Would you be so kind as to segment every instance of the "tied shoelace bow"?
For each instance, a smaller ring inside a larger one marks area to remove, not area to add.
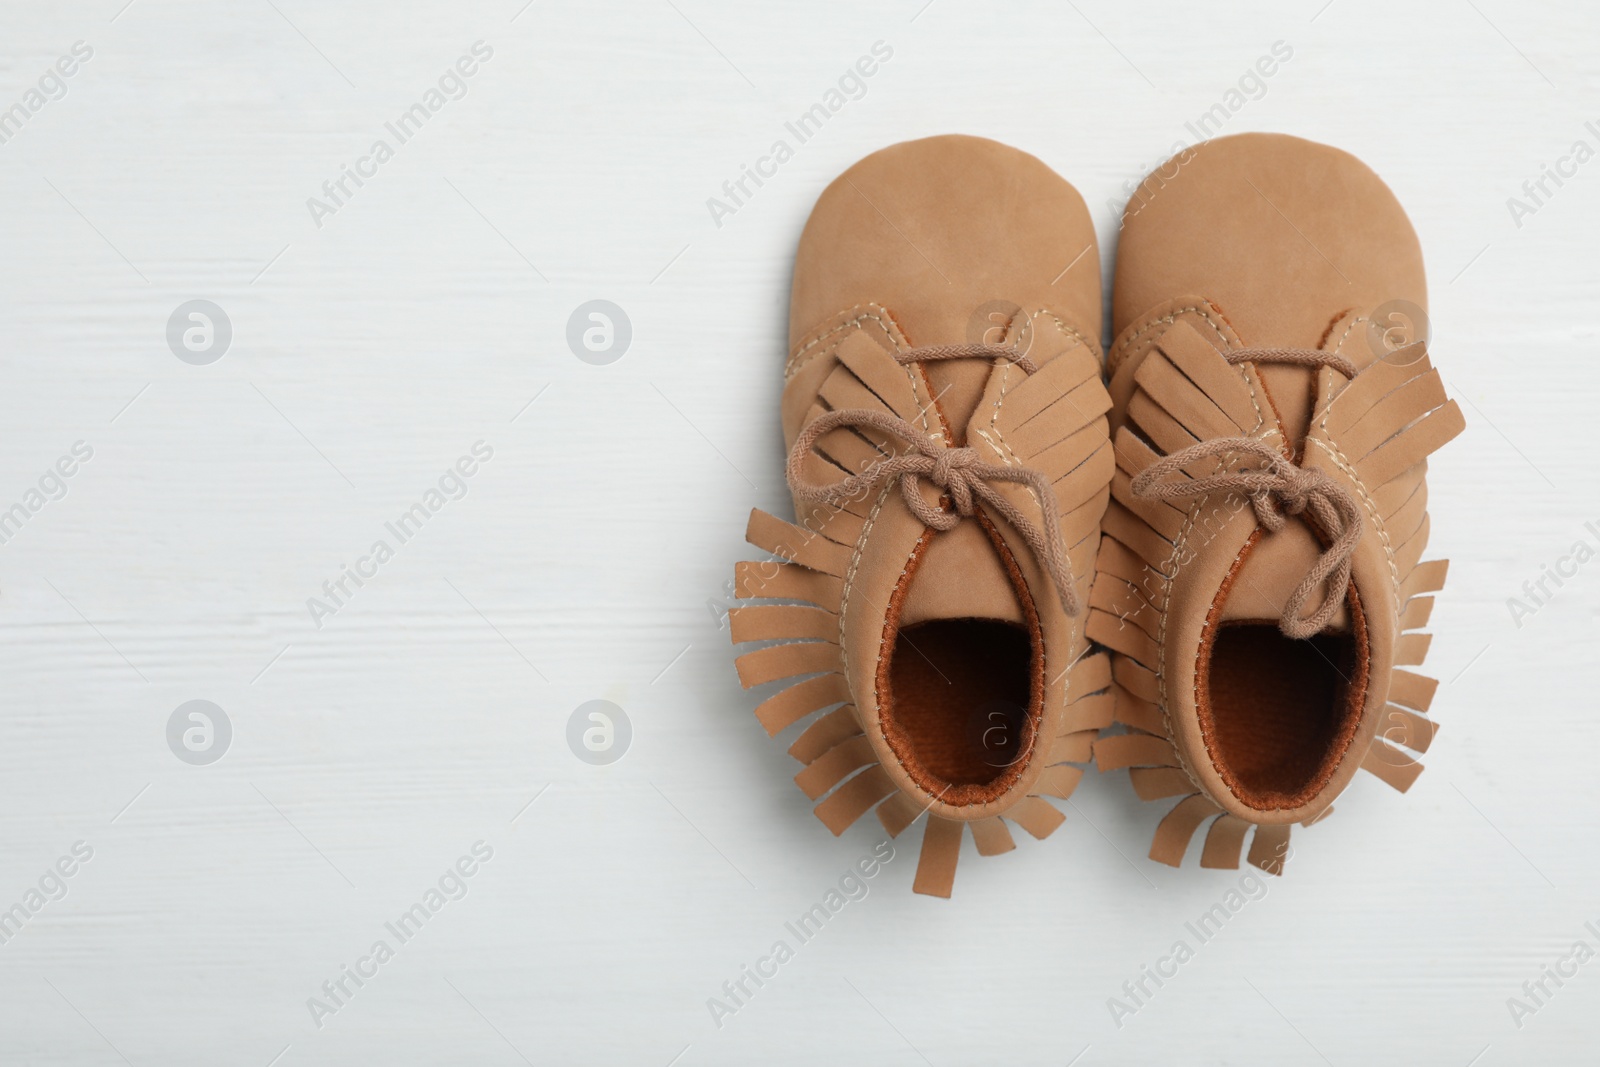
[[[1136,497],[1167,500],[1219,492],[1239,492],[1248,497],[1260,525],[1272,533],[1284,528],[1287,516],[1309,512],[1330,542],[1285,603],[1279,630],[1292,639],[1309,638],[1324,629],[1345,598],[1350,582],[1352,557],[1363,531],[1362,513],[1351,493],[1321,470],[1299,466],[1273,446],[1259,439],[1238,437],[1206,440],[1160,459],[1132,479],[1130,488]],[[1332,368],[1350,379],[1358,372],[1353,363],[1338,354],[1315,349],[1265,348],[1236,350],[1222,353],[1229,364],[1248,362]],[[1258,467],[1175,481],[1166,480],[1198,460],[1232,455],[1260,460]],[[1326,587],[1322,603],[1308,616],[1302,616],[1306,604],[1319,586]]]
[[[1061,543],[1055,493],[1047,479],[1038,470],[987,463],[970,447],[950,447],[906,421],[887,412],[865,409],[838,409],[818,417],[803,429],[790,453],[786,474],[792,491],[799,499],[836,507],[861,496],[881,482],[898,477],[904,501],[915,517],[929,528],[948,532],[964,518],[975,514],[980,500],[1014,527],[1045,568],[1068,616],[1080,612],[1069,560]],[[804,475],[805,460],[821,437],[840,427],[870,428],[905,441],[913,451],[879,460],[858,473],[827,485],[808,482]],[[1031,375],[1038,366],[1011,346],[985,344],[923,346],[900,351],[895,358],[901,364],[970,358],[1006,359]],[[1027,485],[1039,501],[1043,515],[1042,530],[993,486],[996,481]],[[924,499],[919,483],[925,480],[946,493],[954,510],[932,506]]]

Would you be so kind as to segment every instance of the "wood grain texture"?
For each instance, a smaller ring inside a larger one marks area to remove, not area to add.
[[[80,840],[93,853],[0,949],[0,1064],[617,1063],[1573,1063],[1591,1047],[1600,963],[1582,969],[1517,1027],[1506,1002],[1600,924],[1595,644],[1600,562],[1587,562],[1520,619],[1507,604],[1581,542],[1600,550],[1600,481],[1587,454],[1600,388],[1595,346],[1600,162],[1570,163],[1576,141],[1600,150],[1600,13],[1585,3],[1247,3],[1213,15],[1176,2],[983,5],[951,0],[753,6],[713,0],[341,5],[98,0],[0,10],[0,111],[22,100],[79,40],[94,52],[0,149],[0,513],[82,440],[94,453],[0,550],[0,910],[22,900]],[[985,134],[1034,152],[1079,186],[1096,217],[1108,278],[1125,191],[1282,40],[1293,55],[1229,111],[1222,132],[1287,131],[1355,151],[1392,185],[1416,222],[1430,267],[1435,360],[1469,427],[1432,465],[1433,552],[1454,561],[1431,618],[1441,731],[1409,796],[1362,778],[1324,824],[1298,832],[1287,877],[1264,884],[1203,944],[1187,927],[1242,884],[1240,872],[1164,868],[1142,856],[1163,805],[1139,805],[1121,772],[1086,777],[1055,836],[981,861],[969,846],[951,902],[912,896],[916,835],[803,945],[786,931],[883,838],[871,818],[833,839],[790,779],[798,766],[752,717],[720,613],[751,505],[787,513],[776,412],[792,251],[822,186],[860,155],[897,140],[951,131]],[[730,216],[706,207],[880,40],[893,57]],[[307,205],[481,42],[493,54],[319,226]],[[591,767],[567,747],[568,717],[595,698],[626,709],[633,742],[619,763]],[[168,316],[194,298],[220,305],[234,334],[219,362],[190,366],[167,348]],[[633,330],[623,359],[590,366],[567,348],[568,316],[595,298],[622,306]],[[222,760],[192,767],[168,749],[168,717],[195,698],[224,708],[233,736]],[[494,455],[403,545],[386,530],[481,440]],[[387,930],[481,841],[494,852],[406,942]],[[319,627],[306,603],[387,537],[394,554]],[[1119,1026],[1107,1004],[1182,939],[1195,953]],[[796,952],[720,1020],[706,1005],[782,939]],[[394,954],[319,1020],[307,1005],[383,938]],[[1531,213],[1507,204],[1560,163]]]

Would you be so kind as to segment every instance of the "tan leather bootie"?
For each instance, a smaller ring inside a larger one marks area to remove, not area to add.
[[[1105,656],[1088,654],[1084,608],[1112,471],[1099,347],[1101,297],[1094,230],[1079,193],[1034,157],[985,139],[948,136],[895,145],[859,161],[822,194],[801,238],[794,274],[782,418],[798,525],[754,511],[747,539],[782,560],[738,564],[737,596],[785,603],[743,605],[731,614],[734,642],[781,641],[740,655],[737,666],[746,687],[803,677],[760,703],[757,718],[774,735],[815,714],[788,750],[805,765],[795,779],[836,836],[872,807],[892,835],[927,813],[915,890],[948,897],[966,829],[983,855],[1014,848],[1007,820],[1042,839],[1064,820],[1046,798],[1066,798],[1077,784],[1096,732],[1112,720]]]
[[[1100,769],[1131,767],[1133,786],[1143,799],[1180,798],[1157,829],[1151,858],[1178,866],[1195,831],[1209,819],[1200,864],[1235,868],[1251,826],[1250,863],[1280,872],[1292,823],[1316,821],[1361,767],[1404,791],[1422,768],[1406,750],[1425,751],[1436,729],[1425,716],[1437,683],[1413,671],[1429,649],[1424,627],[1445,574],[1444,561],[1420,562],[1427,540],[1426,458],[1464,426],[1425,351],[1425,284],[1418,240],[1393,194],[1364,164],[1337,149],[1286,136],[1249,134],[1207,142],[1180,154],[1146,179],[1125,213],[1112,302],[1117,341],[1109,357],[1117,471],[1098,562],[1088,634],[1113,650],[1118,720],[1132,731],[1096,743]]]

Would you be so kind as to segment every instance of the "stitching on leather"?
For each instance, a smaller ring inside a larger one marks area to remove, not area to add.
[[[1162,592],[1159,631],[1157,638],[1157,662],[1154,673],[1158,684],[1158,709],[1180,767],[1198,790],[1209,798],[1209,791],[1199,782],[1198,777],[1186,756],[1175,742],[1176,733],[1173,727],[1169,706],[1168,680],[1165,669],[1166,653],[1166,639],[1170,600],[1176,570],[1173,577],[1166,578]],[[1173,543],[1173,551],[1163,565],[1163,574],[1174,563],[1192,528],[1197,514],[1208,497],[1200,497],[1188,511],[1177,538]],[[1249,390],[1252,405],[1258,417],[1256,430],[1266,421],[1256,389],[1253,370],[1247,367],[1239,371]],[[1207,759],[1215,773],[1221,778],[1221,773],[1207,748]],[[1279,431],[1275,426],[1263,435],[1263,439],[1278,435]],[[1229,457],[1218,458],[1218,469],[1224,469]]]
[[[786,361],[785,378],[786,383],[805,365],[818,356],[828,354],[826,350],[805,355],[809,350],[822,344],[835,335],[852,329],[869,320],[877,323],[893,341],[898,333],[886,309],[875,301],[865,304],[859,304],[840,313],[848,315],[862,308],[868,309],[848,320],[838,323],[811,340],[803,344]]]
[[[1175,733],[1169,709],[1168,681],[1165,670],[1165,649],[1170,600],[1174,584],[1173,578],[1166,576],[1190,536],[1201,500],[1187,513],[1171,551],[1159,572],[1164,577],[1158,621],[1156,677],[1162,723],[1180,768],[1202,795],[1207,792],[1197,779],[1193,769],[1175,741]],[[1336,446],[1320,438],[1313,439],[1350,478],[1357,488],[1366,509],[1373,517],[1384,548],[1397,598],[1400,582],[1396,560],[1387,530],[1372,499],[1345,456]],[[1158,326],[1175,322],[1178,317],[1187,312],[1199,314],[1221,337],[1222,333],[1208,309],[1190,305],[1142,326],[1116,347],[1111,374],[1123,362],[1136,342]],[[1244,377],[1258,418],[1257,429],[1265,419],[1251,374],[1245,372]],[[1359,315],[1349,323],[1332,351],[1338,352],[1355,328],[1368,319]],[[1199,673],[1196,669],[1192,696],[1198,705]],[[1325,409],[1318,424],[1325,431],[1329,411]],[[1214,772],[1221,774],[1208,750],[1207,755]],[[1243,552],[1242,548],[1232,566],[1237,567]],[[1272,429],[1266,437],[1277,433]],[[1143,521],[1135,512],[1133,517]]]
[[[1008,465],[1023,466],[1024,462],[1017,454],[998,427],[998,419],[1006,399],[1012,388],[1012,372],[1016,369],[1014,364],[1007,364],[1001,369],[1000,391],[992,407],[989,427],[976,429],[975,434],[989,444]],[[1075,340],[1092,353],[1098,363],[1102,358],[1098,344],[1048,309],[1042,308],[1028,313],[1030,322],[1044,315],[1053,321],[1065,337]],[[1066,642],[1069,650],[1085,638],[1088,616],[1086,611],[1081,622],[1069,618],[1066,622]],[[1070,672],[1079,660],[1074,659],[1062,674],[1067,676],[1063,700],[1070,705],[1071,685]],[[1074,350],[1070,347],[1055,358],[1069,358]],[[1034,503],[1043,511],[1043,502],[1034,498]],[[1018,379],[1018,386],[1026,382],[1027,376]],[[1088,426],[1092,420],[1087,420],[1083,425]]]
[[[838,625],[841,672],[859,714],[859,701],[854,700],[855,690],[845,635],[854,584],[867,543],[883,506],[895,486],[891,482],[882,489],[863,523],[843,579]],[[883,306],[875,302],[849,309],[841,314],[849,314],[864,306],[871,309],[833,326],[800,347],[791,357],[785,373],[786,382],[804,366],[819,356],[828,354],[834,346],[805,355],[835,335],[852,329],[869,320],[877,322],[894,342],[900,331],[885,317],[889,314]],[[929,408],[933,409],[943,424],[943,413],[923,380],[908,365],[904,370],[920,409],[918,417],[925,431],[942,440],[946,435],[929,424]],[[1048,316],[1067,337],[1074,338],[1099,357],[1098,345],[1050,311],[1042,309],[1029,314],[1031,319],[1043,315]],[[1002,370],[1001,389],[994,405],[991,424],[997,419],[1010,387],[1011,364]],[[920,796],[932,797],[915,784],[915,778],[891,746],[896,762]],[[927,531],[908,555],[896,584],[905,580],[907,572]],[[885,626],[880,636],[877,659],[882,663],[890,627]],[[1015,452],[1002,441],[995,451],[1016,461]],[[874,698],[877,715],[882,716],[882,701],[874,686]],[[1069,625],[1069,649],[1079,636],[1076,627]],[[979,434],[994,446],[995,442],[980,430]],[[874,758],[880,766],[883,760]]]
[[[1334,444],[1322,438],[1316,438],[1312,441],[1331,457],[1336,465],[1353,483],[1378,533],[1384,550],[1396,596],[1396,602],[1400,600],[1399,593],[1401,578],[1399,574],[1396,556],[1384,519],[1353,466],[1342,451]]]
[[[1258,538],[1251,535],[1241,546],[1227,572],[1224,579],[1224,586],[1231,584],[1230,580],[1241,563],[1248,549],[1253,548]],[[1203,638],[1196,653],[1193,671],[1194,679],[1192,697],[1198,710],[1200,698],[1199,688],[1200,676],[1200,657],[1206,649],[1206,643]],[[1206,752],[1207,760],[1213,772],[1226,783],[1228,779],[1216,762],[1211,750],[1211,745],[1207,743],[1202,730],[1202,746]],[[1208,609],[1208,621],[1211,613]],[[1214,604],[1213,610],[1219,606]],[[1174,745],[1175,752],[1178,746]]]
[[[925,810],[932,807],[940,798],[923,789],[892,744],[885,744],[916,794],[930,801]],[[899,577],[894,584],[895,590],[906,580],[912,561],[917,559],[932,531],[925,529],[918,537],[907,557]],[[899,628],[891,625],[887,617],[880,633],[877,662],[880,669],[886,655],[885,649],[891,628],[898,634]],[[873,694],[878,723],[877,729],[880,736],[884,733],[882,725],[883,703],[876,681],[878,669],[874,670]],[[887,499],[888,493],[887,489],[879,501]],[[907,791],[897,784],[896,789],[903,793]],[[881,765],[883,761],[875,755],[876,762]]]
[[[981,427],[976,434],[991,445],[999,456],[1009,465],[1021,465],[1020,459],[998,431],[997,422],[1007,396],[1011,389],[1012,372],[1016,370],[1015,364],[1007,363],[1001,368],[1000,387],[999,394],[991,408],[990,422],[987,431]],[[1036,317],[1036,313],[1029,313],[1029,321]]]
[[[1075,338],[1092,352],[1099,359],[1103,358],[1097,340],[1092,340],[1079,330],[1065,322],[1053,312],[1048,309],[1042,308],[1030,314],[1030,319],[1036,319],[1042,315],[1050,318],[1067,335]]]
[[[938,402],[943,393],[935,394],[932,390],[932,382],[927,369],[922,363],[904,365],[903,369],[911,383],[914,396],[922,395],[928,397],[927,404],[919,404],[924,431],[939,441],[953,444],[957,437],[955,429],[951,426],[942,406]],[[935,430],[929,425],[928,414],[930,409],[938,416],[939,429]]]
[[[1039,702],[1038,719],[1025,756],[1019,753],[1012,765],[1025,758],[1039,768],[1034,771],[1034,779],[1020,797],[1005,808],[1008,813],[1029,796],[1048,767],[1055,738],[1044,738],[1044,727],[1050,715],[1048,690],[1054,685],[1048,673],[1048,648],[1044,633],[1042,616],[1016,556],[993,521],[980,512],[975,517],[997,551],[1018,596],[1018,600],[1028,625],[1030,639],[1038,642],[1039,662],[1036,671],[1030,668],[1030,712],[1035,692]],[[995,805],[1007,794],[1015,791],[1027,772],[1026,767],[1002,795],[983,802],[983,806]],[[1064,711],[1066,703],[1064,696],[1061,706]],[[1044,754],[1036,758],[1038,751]]]
[[[1008,395],[1012,389],[1012,374],[1015,365],[1007,364],[1001,371],[1000,391],[991,409],[989,427],[976,430],[976,435],[988,442],[998,455],[1010,465],[1023,466],[1023,462],[1011,446],[998,426],[998,419]],[[1075,340],[1090,351],[1097,361],[1102,358],[1098,346],[1079,330],[1065,322],[1053,312],[1047,309],[1040,309],[1029,313],[1030,322],[1044,315],[1054,322],[1065,338]],[[1055,358],[1068,358],[1074,349],[1070,347]],[[1018,387],[1027,381],[1025,376],[1016,382]]]
[[[1337,395],[1325,406],[1317,425],[1323,436],[1310,439],[1326,453],[1355,486],[1365,509],[1371,517],[1384,551],[1395,593],[1396,601],[1400,601],[1400,587],[1402,583],[1395,552],[1384,518],[1353,465],[1331,437],[1328,422]],[[1359,324],[1370,320],[1365,315],[1352,318],[1332,351],[1339,352],[1350,335]]]
[[[1359,316],[1351,320],[1351,321],[1335,346],[1333,352],[1340,352],[1346,339],[1358,324],[1368,321],[1367,316]]]
[[[999,393],[991,407],[989,424],[987,428],[979,428],[976,432],[978,436],[987,442],[1008,465],[1022,465],[1020,458],[1005,440],[997,425],[1005,401],[1012,388],[1012,375],[1016,368],[1014,364],[1008,362],[1000,370],[1000,386]],[[1030,322],[1043,312],[1028,313]],[[1063,329],[1068,329],[1056,318],[1057,325]],[[1027,378],[1023,376],[1021,381],[1025,382]]]
[[[1328,401],[1328,404],[1321,413],[1317,421],[1317,426],[1326,436],[1329,432],[1327,423],[1333,404],[1337,399],[1338,393]],[[1344,343],[1357,324],[1367,321],[1366,316],[1361,316],[1352,320],[1342,335],[1332,351],[1337,353],[1341,351]],[[1354,378],[1341,388],[1340,394],[1354,383]]]
[[[845,636],[851,594],[862,556],[882,508],[897,485],[897,480],[892,480],[883,486],[863,525],[854,549],[844,582],[839,617],[839,643],[841,667],[847,688],[860,716],[860,702],[856,698],[856,688],[851,675],[850,658]],[[931,431],[928,421],[928,408],[935,404],[930,396],[925,404],[920,403],[927,390],[920,390],[918,379],[909,365],[902,369],[910,382],[913,393],[919,399],[920,419],[925,431]],[[916,785],[916,780],[893,747],[889,746],[890,752],[918,796],[934,802],[938,799]],[[913,546],[904,563],[895,587],[902,582],[928,531],[924,531]],[[875,682],[873,689],[874,711],[880,722],[878,730],[881,735],[882,701]],[[877,662],[882,664],[889,626],[885,625],[879,639]],[[906,794],[904,787],[896,785],[897,793]],[[880,766],[884,763],[875,753],[875,763]],[[942,437],[937,432],[931,436]]]
[[[1137,341],[1151,330],[1164,324],[1172,324],[1177,318],[1186,313],[1197,313],[1210,325],[1220,338],[1226,338],[1221,324],[1214,317],[1209,305],[1190,305],[1174,310],[1164,317],[1147,323],[1118,343],[1113,346],[1113,356],[1107,369],[1108,375],[1114,375],[1132,347]]]
[[[869,513],[858,537],[843,583],[839,614],[839,643],[842,671],[853,700],[855,691],[850,674],[850,664],[845,635],[851,592],[868,536],[877,519],[879,512],[893,487],[892,482],[884,486]]]
[[[885,484],[864,522],[855,544],[842,589],[840,613],[840,648],[846,681],[853,694],[854,690],[849,673],[849,663],[845,641],[846,616],[854,580],[871,531],[875,525],[879,513],[889,494],[895,488],[895,481]],[[920,400],[918,379],[910,366],[901,368],[912,388],[913,396]],[[869,317],[882,324],[883,320],[874,315],[864,315],[838,328],[844,329]],[[922,409],[919,417],[925,430],[929,430],[926,405],[919,405]],[[869,306],[882,310],[881,305],[873,304]],[[933,404],[930,397],[928,404]]]

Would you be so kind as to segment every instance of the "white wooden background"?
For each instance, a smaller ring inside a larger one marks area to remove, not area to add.
[[[17,102],[79,40],[94,54],[0,151],[0,510],[17,502],[80,440],[94,455],[0,550],[0,909],[19,902],[79,840],[94,853],[0,950],[0,1062],[7,1064],[1026,1063],[1543,1064],[1593,1057],[1600,963],[1586,965],[1518,1027],[1506,1002],[1600,925],[1595,635],[1600,563],[1589,562],[1519,628],[1506,602],[1583,539],[1600,548],[1600,482],[1590,454],[1600,393],[1596,338],[1600,163],[1583,167],[1518,226],[1506,202],[1581,141],[1600,149],[1600,12],[1586,3],[1261,1],[1202,17],[1191,3],[891,1],[762,6],[712,0],[320,4],[297,0],[86,0],[0,8],[0,109]],[[1363,775],[1324,825],[1297,835],[1294,863],[1119,1029],[1106,1004],[1241,880],[1240,872],[1165,869],[1142,858],[1162,807],[1137,804],[1123,773],[1087,778],[1057,835],[993,861],[965,857],[952,902],[911,895],[915,840],[720,1029],[706,1005],[882,837],[871,818],[835,841],[788,778],[796,767],[753,721],[716,614],[750,507],[785,508],[776,412],[792,251],[823,184],[863,153],[902,139],[955,130],[988,135],[1035,152],[1083,190],[1099,223],[1108,277],[1121,197],[1278,40],[1294,54],[1224,129],[1288,131],[1355,151],[1391,183],[1417,223],[1431,271],[1435,356],[1469,423],[1431,473],[1435,552],[1454,561],[1435,619],[1441,738],[1406,798]],[[495,453],[452,501],[320,630],[305,605],[479,439]],[[305,205],[479,39],[494,51],[453,101],[319,229]],[[881,39],[894,55],[837,116],[719,229],[704,204]],[[494,851],[467,886],[319,1028],[306,1005],[480,839]],[[569,714],[591,699],[614,700],[632,720],[632,747],[609,767],[581,763],[565,742]],[[591,298],[624,307],[634,338],[620,362],[590,366],[567,349],[567,316]],[[220,362],[190,366],[167,348],[168,315],[197,297],[224,308],[234,339]],[[193,698],[222,706],[234,733],[222,760],[191,767],[167,747],[168,716]]]

